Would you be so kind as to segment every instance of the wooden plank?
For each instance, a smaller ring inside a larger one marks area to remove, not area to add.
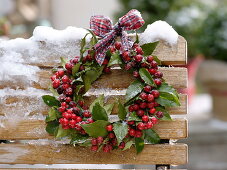
[[[27,139],[25,140],[34,139],[43,139],[48,138],[50,139],[54,137],[48,135],[45,131],[45,127],[46,125],[44,121],[42,120],[25,120],[18,122],[16,126],[11,126],[6,119],[1,122],[7,127],[4,128],[0,127],[0,139],[3,140],[18,140]],[[187,120],[185,119],[173,119],[173,121],[160,121],[160,123],[154,126],[154,130],[156,130],[159,135],[160,135],[161,139],[179,139],[186,138],[188,134],[187,133]]]
[[[129,73],[120,69],[112,69],[112,72],[109,74],[103,74],[98,80],[93,83],[92,87],[95,88],[100,88],[123,89],[128,87],[135,78]],[[159,70],[163,73],[163,77],[166,81],[168,83],[174,87],[178,89],[181,88],[186,88],[187,86],[187,69],[185,68],[173,67],[161,67]],[[41,70],[41,71],[37,73],[38,78],[38,82],[32,82],[32,87],[39,89],[47,89],[51,82],[50,80],[51,74],[52,76],[51,70],[45,69],[47,70]],[[17,88],[18,87],[23,89],[29,85],[21,82],[22,83],[19,82],[15,84],[15,82],[9,81],[6,82],[2,81],[0,85],[0,89],[7,87],[13,88]]]
[[[22,96],[5,96],[1,103],[0,104],[0,116],[3,115],[9,111],[13,111],[14,112],[18,110],[22,110],[26,112],[30,115],[34,115],[39,114],[47,115],[49,109],[42,101],[41,96],[32,96],[28,95]],[[183,94],[179,94],[181,106],[177,107],[168,108],[168,110],[171,115],[178,114],[187,114],[187,96]],[[110,104],[116,102],[116,98],[120,99],[120,100],[123,104],[124,100],[124,94],[120,94],[116,95],[106,95],[105,98],[106,104]],[[85,96],[85,102],[88,107],[94,100],[98,96],[94,95],[89,95],[91,96]],[[118,112],[118,107],[116,104],[113,109],[112,114],[117,114]]]
[[[187,145],[183,144],[164,144],[150,145],[146,145],[144,149],[141,153],[137,155],[134,148],[132,148],[123,152],[119,150],[115,150],[110,153],[98,152],[98,153],[90,151],[90,149],[82,147],[75,147],[68,145],[57,145],[57,147],[53,145],[39,145],[17,144],[2,144],[0,147],[0,164],[37,164],[144,164],[148,165],[155,164],[169,164],[178,165],[187,163]]]

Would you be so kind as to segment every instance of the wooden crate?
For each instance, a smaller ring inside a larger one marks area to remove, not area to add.
[[[5,103],[0,103],[0,110],[1,122],[5,127],[0,127],[0,140],[14,140],[17,142],[5,144],[0,144],[0,168],[2,164],[123,164],[146,165],[181,165],[187,163],[188,155],[188,149],[186,144],[172,143],[167,142],[172,139],[175,140],[187,138],[188,133],[187,124],[187,120],[183,118],[174,118],[173,121],[162,121],[154,127],[154,128],[160,136],[164,143],[155,145],[146,145],[142,152],[136,156],[135,147],[123,152],[119,150],[115,150],[110,153],[105,153],[101,152],[97,153],[92,152],[89,148],[77,147],[61,144],[57,144],[53,141],[53,137],[49,136],[45,131],[45,123],[43,117],[36,117],[37,113],[47,114],[48,108],[41,105],[32,110],[24,120],[20,120],[15,123],[11,123],[12,118],[5,117],[5,108],[14,113],[19,110],[35,103],[39,103],[40,99],[33,95],[23,95],[6,94],[4,97]],[[154,52],[163,62],[163,66],[159,69],[164,73],[164,77],[168,83],[178,89],[182,89],[187,87],[187,70],[184,66],[187,61],[187,43],[183,37],[179,37],[177,46],[171,48],[161,41]],[[95,96],[100,93],[100,89],[111,91],[107,97],[107,103],[111,103],[116,97],[123,100],[126,89],[134,78],[127,73],[123,73],[119,68],[115,67],[110,75],[102,75],[92,86],[92,93],[86,97],[86,104],[91,103]],[[44,92],[48,93],[47,89],[50,82],[49,78],[51,74],[51,68],[58,65],[58,62],[50,61],[44,64],[39,62],[29,64],[38,66],[42,69],[37,74],[39,81],[31,83],[31,87],[44,90]],[[169,109],[171,115],[182,115],[187,114],[187,96],[184,94],[180,94],[180,98],[181,106]],[[22,90],[25,88],[23,84],[15,84],[12,82],[0,82],[0,89],[5,87],[14,88],[19,86]],[[45,43],[41,42],[40,50],[52,50],[45,47]],[[114,107],[112,114],[116,114],[117,110]],[[62,56],[55,56],[56,59]]]

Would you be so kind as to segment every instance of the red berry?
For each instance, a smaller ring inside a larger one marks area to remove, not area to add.
[[[156,115],[158,118],[162,118],[164,116],[163,113],[164,112],[158,111],[156,114]]]
[[[55,75],[51,76],[51,80],[54,81],[57,77],[58,76]]]
[[[62,102],[61,105],[63,107],[68,107],[67,103],[66,102]]]
[[[159,71],[158,71],[153,75],[157,78],[162,78],[163,77],[163,73]]]
[[[67,88],[65,92],[66,95],[72,95],[73,93],[73,89],[71,88]]]
[[[88,61],[92,61],[93,59],[91,55],[89,53],[86,57],[87,62]]]
[[[147,100],[147,94],[143,92],[140,94],[140,98],[143,100]]]
[[[80,111],[81,110],[77,107],[73,107],[73,112],[75,113],[79,113]]]
[[[155,102],[154,103],[154,107],[158,107],[159,105],[159,103]]]
[[[63,106],[62,106],[58,108],[58,111],[62,113],[63,112],[64,112],[66,108]]]
[[[62,128],[66,130],[70,128],[68,125],[62,125]]]
[[[55,89],[59,87],[60,85],[60,80],[59,79],[55,79],[52,84],[53,88],[55,88]]]
[[[89,123],[93,123],[94,121],[92,118],[88,118],[87,120]]]
[[[65,90],[71,86],[68,84],[64,84],[63,83],[62,88]]]
[[[116,51],[115,47],[112,46],[109,48],[111,53],[114,53]]]
[[[139,107],[140,105],[140,108],[145,109],[147,107],[147,103],[145,102],[141,102],[143,103],[140,103]]]
[[[133,71],[133,76],[137,78],[141,77],[140,76],[138,71]]]
[[[111,71],[110,67],[105,67],[103,71],[106,73],[110,73]]]
[[[69,81],[69,77],[66,75],[65,74],[62,78],[62,82],[64,83],[68,83]]]
[[[83,107],[84,105],[84,101],[80,100],[79,99],[78,103],[80,107]]]
[[[92,147],[91,145],[91,150],[95,152],[98,150],[98,146],[97,145],[93,145]]]
[[[151,63],[154,59],[154,57],[152,56],[148,56],[147,58],[147,62]]]
[[[147,63],[141,63],[141,67],[146,68],[149,66]]]
[[[136,62],[141,62],[143,58],[142,55],[136,55],[134,58]]]
[[[78,57],[80,56],[76,57],[72,60],[72,63],[76,64],[77,63],[80,61],[77,59],[81,57]]]
[[[139,44],[135,43],[133,44],[133,48],[135,48],[139,47]]]
[[[71,117],[71,114],[67,113],[68,112],[64,112],[63,114],[62,112],[62,117],[68,119],[72,118]]]
[[[160,86],[162,83],[161,79],[157,79],[159,78],[155,79],[154,80],[155,84],[158,86]]]
[[[92,138],[91,143],[93,145],[97,145],[98,143],[96,138]]]
[[[65,67],[67,70],[72,70],[73,64],[69,63],[67,63],[66,62]]]
[[[151,69],[148,69],[149,73],[153,75],[157,72],[157,70],[153,68],[149,68]]]
[[[144,87],[144,91],[148,93],[152,90],[152,87],[148,85]]]
[[[113,146],[106,144],[103,146],[103,152],[110,152],[111,149],[109,149]],[[111,147],[110,148],[110,146],[111,146]]]
[[[65,101],[69,103],[72,101],[71,97],[66,97]]]
[[[69,123],[68,119],[64,118],[63,117],[62,123],[63,125],[67,125]]]
[[[92,116],[91,115],[90,111],[87,111],[87,110],[83,112],[83,116],[87,118]]]
[[[152,94],[148,94],[147,101],[149,102],[153,102],[154,100],[154,96]]]
[[[137,54],[141,54],[142,56],[143,52],[143,51],[141,47],[136,47],[135,50]]]
[[[154,103],[152,102],[148,103],[147,102],[147,107],[151,109],[152,108],[154,107]]]
[[[121,46],[121,42],[116,41],[115,44],[114,44],[116,49],[119,50],[120,50]]]
[[[156,111],[156,109],[155,108],[151,108],[149,111],[150,114],[154,114]]]
[[[77,124],[78,123],[82,121],[82,118],[78,116],[76,119]]]
[[[85,70],[85,68],[82,64],[79,69],[81,71]]]
[[[136,130],[135,136],[136,138],[140,138],[142,135],[142,131],[138,130]]]
[[[144,123],[140,122],[139,124],[138,122],[137,128],[140,130],[144,130],[145,126]]]
[[[124,149],[125,145],[125,142],[121,142],[119,146],[118,145],[119,149]]]
[[[152,117],[151,120],[153,124],[157,124],[158,123],[158,119],[156,117]]]
[[[147,115],[143,115],[145,116],[142,116],[142,121],[144,122],[148,122],[149,118]]]
[[[102,64],[104,65],[107,65],[109,61],[106,59],[105,58]]]
[[[148,124],[146,125],[148,129],[151,129],[153,127],[153,123],[150,121],[146,123]]]
[[[81,131],[82,129],[81,125],[80,124],[76,124],[75,127],[75,128],[77,131]]]
[[[143,116],[145,114],[144,110],[139,110],[136,112],[138,116]]]
[[[127,58],[130,57],[130,52],[126,51],[125,50],[122,54],[123,58]]]
[[[133,121],[128,121],[128,125],[132,125],[136,123]]]
[[[139,110],[139,105],[138,104],[134,104],[133,107],[134,112],[135,111]]]
[[[61,69],[59,71],[58,69],[58,74],[60,77],[64,76],[64,71],[65,70]]]
[[[125,68],[126,71],[130,70],[132,67],[131,63],[127,63],[124,68]]]
[[[72,119],[76,120],[77,118],[78,117],[74,114],[72,114],[71,116],[71,120]]]
[[[129,129],[129,135],[133,137],[135,136],[136,132],[137,131],[133,129]]]
[[[107,125],[106,128],[106,130],[110,132],[111,131],[113,131],[113,125]]]
[[[128,112],[133,112],[134,110],[134,109],[133,105],[130,105],[128,109],[130,111]]]
[[[108,137],[111,139],[115,138],[115,134],[114,133],[110,133],[109,132]]]
[[[158,90],[153,90],[152,89],[151,94],[154,94],[152,95],[156,98],[158,98],[160,94]]]
[[[101,144],[103,141],[103,137],[99,136],[98,138],[97,136],[97,140],[98,144]]]
[[[158,65],[156,61],[153,61],[149,64],[151,64],[151,67],[156,68],[157,68],[157,64]]]
[[[69,122],[69,126],[70,124],[72,128],[74,128],[76,124],[76,121],[74,120],[70,120]]]

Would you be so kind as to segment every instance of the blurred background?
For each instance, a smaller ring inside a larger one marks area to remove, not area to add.
[[[189,112],[188,116],[189,122],[189,138],[183,142],[189,144],[189,163],[186,168],[190,170],[227,170],[227,68],[227,0],[125,0],[95,0],[97,1],[85,0],[81,1],[77,0],[0,0],[0,37],[6,39],[11,38],[22,37],[27,38],[31,36],[34,28],[38,25],[51,26],[57,29],[63,29],[69,26],[83,27],[88,28],[90,15],[101,14],[109,16],[115,20],[133,8],[138,9],[142,14],[147,24],[151,23],[157,20],[164,20],[174,27],[175,30],[187,40],[188,44],[188,53],[189,87],[187,91],[189,95]],[[147,28],[144,25],[143,29]]]

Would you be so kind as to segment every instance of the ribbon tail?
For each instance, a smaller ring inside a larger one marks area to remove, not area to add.
[[[133,44],[133,42],[126,32],[124,31],[122,31],[121,41],[122,45],[121,52],[128,51],[132,48]]]

